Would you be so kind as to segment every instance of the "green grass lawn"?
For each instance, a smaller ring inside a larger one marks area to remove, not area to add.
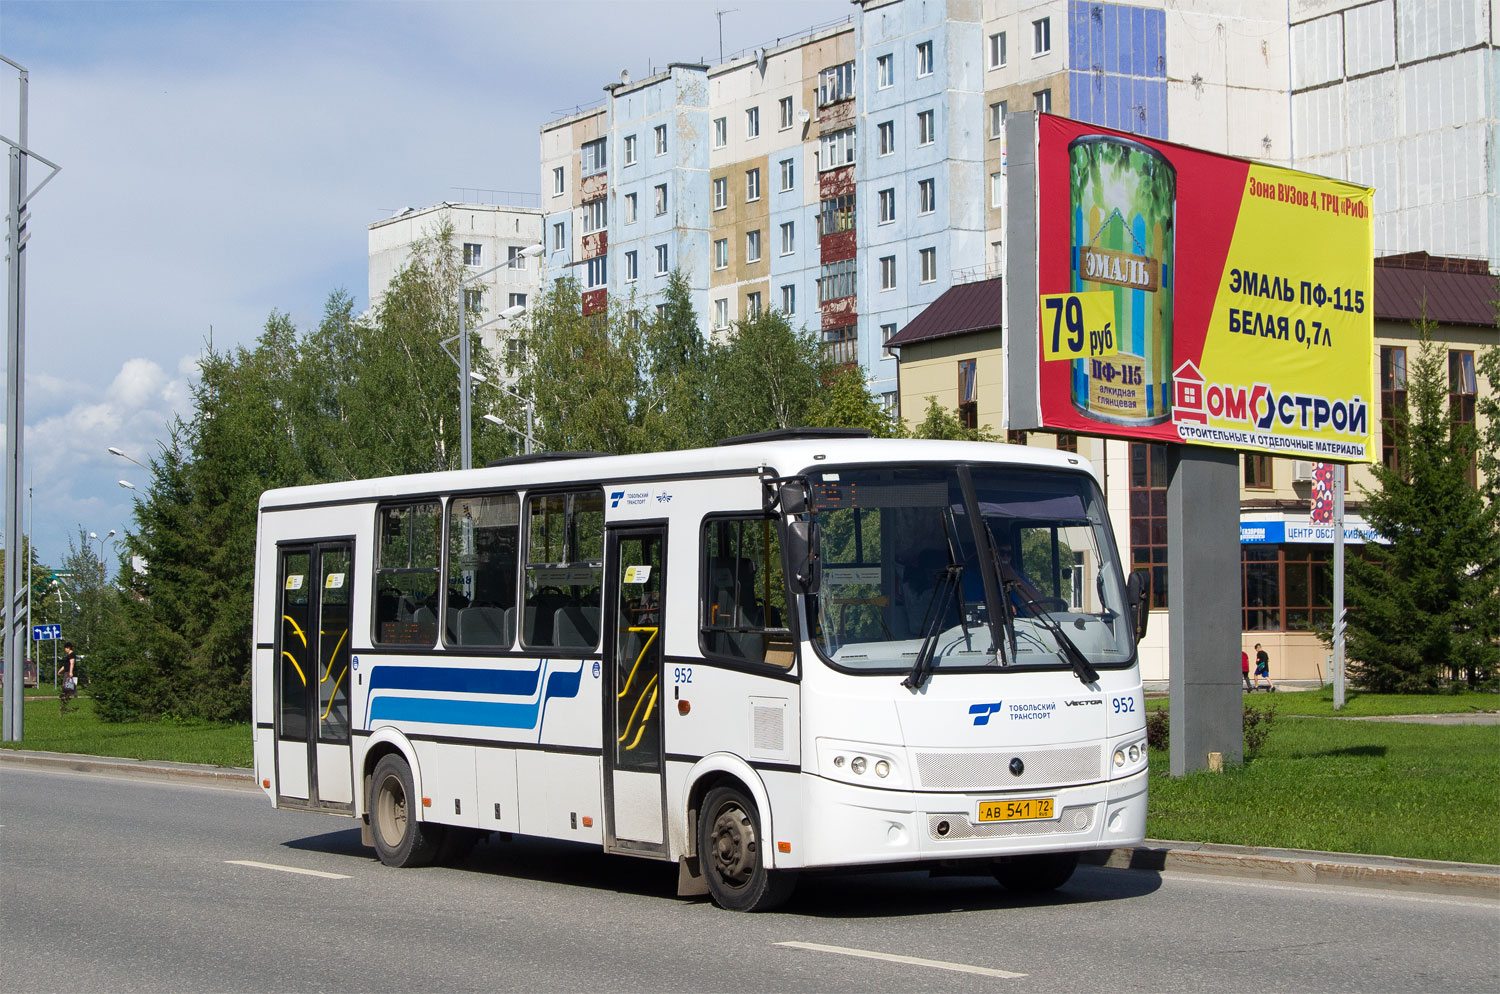
[[[1281,708],[1265,746],[1240,767],[1217,774],[1204,772],[1177,779],[1169,777],[1166,752],[1153,749],[1147,834],[1152,838],[1374,854],[1494,864],[1500,863],[1500,726],[1446,726],[1291,718]],[[1363,697],[1372,713],[1391,713]],[[1421,698],[1428,705],[1446,698]]]
[[[27,700],[24,707],[22,743],[0,743],[6,748],[204,764],[229,767],[250,767],[253,760],[251,729],[249,723],[229,724],[183,721],[108,723],[95,717],[93,701],[87,697],[77,700],[78,710],[60,714],[57,700]]]
[[[1408,714],[1464,713],[1476,711],[1500,711],[1500,693],[1472,693],[1423,695],[1373,694],[1350,690],[1346,694],[1345,708],[1336,712],[1333,708],[1333,689],[1327,686],[1314,691],[1268,693],[1264,691],[1242,694],[1245,700],[1258,708],[1274,707],[1278,715],[1300,715],[1362,717]],[[1148,698],[1146,710],[1159,710],[1168,707],[1168,698]]]

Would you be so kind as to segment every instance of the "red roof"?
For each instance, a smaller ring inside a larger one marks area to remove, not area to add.
[[[897,347],[980,330],[999,330],[1002,324],[1003,306],[1002,279],[996,278],[953,286],[920,313],[886,343],[888,347]]]
[[[1483,261],[1431,257],[1424,253],[1411,254],[1375,260],[1373,305],[1375,318],[1383,320],[1408,321],[1428,320],[1443,324],[1495,327],[1497,319],[1496,301],[1500,299],[1500,278],[1489,272]]]

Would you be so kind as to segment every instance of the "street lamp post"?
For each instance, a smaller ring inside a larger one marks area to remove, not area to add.
[[[480,272],[472,274],[459,281],[459,331],[458,336],[459,354],[457,358],[459,369],[461,444],[461,467],[466,470],[472,468],[470,379],[471,375],[469,330],[477,331],[499,320],[519,315],[525,309],[513,307],[500,312],[497,317],[481,323],[472,329],[466,327],[466,305],[465,292],[471,284],[500,269],[512,267],[512,263],[508,260]],[[530,245],[520,251],[521,258],[535,258],[543,253],[542,245]]]
[[[523,452],[528,455],[536,451],[537,443],[534,434],[534,416],[535,406],[532,400],[500,384],[489,384],[496,389],[520,402],[526,415],[526,427],[524,431],[509,425],[492,413],[482,415],[483,419],[513,432],[523,438]],[[485,378],[478,374],[470,373],[477,382],[488,382]]]
[[[124,459],[150,472],[150,467],[129,456],[120,449],[111,445],[106,450],[111,454]]]

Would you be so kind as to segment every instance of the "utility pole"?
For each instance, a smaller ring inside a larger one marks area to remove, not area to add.
[[[0,141],[9,147],[9,190],[7,222],[7,384],[4,529],[6,548],[4,577],[5,643],[6,664],[4,678],[3,741],[22,740],[24,682],[25,636],[18,595],[23,532],[21,514],[23,498],[25,258],[29,200],[59,172],[58,166],[27,148],[29,71],[1,54],[0,59],[19,73],[18,136],[15,140],[0,134]],[[53,170],[35,189],[27,190],[26,166],[32,156]]]
[[[737,9],[728,9],[716,10],[715,12],[718,23],[719,44],[720,54],[720,63],[724,63],[724,48],[722,26],[722,19],[725,14],[739,11]]]

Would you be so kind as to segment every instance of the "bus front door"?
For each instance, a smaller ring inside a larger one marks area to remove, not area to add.
[[[662,855],[666,852],[664,771],[661,734],[664,577],[665,528],[632,528],[610,530],[606,555],[612,569],[606,647],[604,701],[604,776],[606,848],[615,851]]]
[[[353,787],[349,732],[350,636],[352,577],[352,544],[346,541],[280,548],[280,617],[276,650],[276,719],[278,806],[327,810],[353,810]]]

